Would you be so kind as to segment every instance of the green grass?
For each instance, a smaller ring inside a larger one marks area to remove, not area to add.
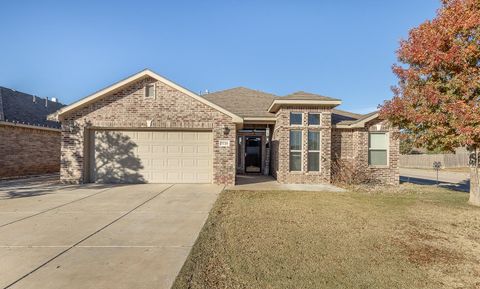
[[[357,188],[345,193],[301,192],[251,192],[225,191],[219,197],[189,257],[172,288],[480,288],[480,209],[467,204],[468,195],[434,187],[403,185],[399,188],[386,188],[366,192]]]

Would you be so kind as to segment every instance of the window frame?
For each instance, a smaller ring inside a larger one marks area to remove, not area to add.
[[[309,112],[307,116],[307,125],[310,127],[320,127],[321,125],[322,117],[322,113],[320,112]],[[310,124],[310,115],[318,115],[319,117],[319,124]]]
[[[303,168],[303,130],[301,129],[291,129],[289,132],[289,159],[288,157],[289,163],[289,172],[294,173],[300,173],[304,171]],[[291,147],[291,135],[293,131],[296,131],[300,133],[300,150],[292,150]],[[292,170],[291,163],[291,156],[292,152],[295,152],[300,153],[300,170]]]
[[[150,84],[146,84],[144,88],[144,98],[147,98],[156,99],[156,87],[155,83],[148,83]],[[153,95],[151,96],[147,96],[148,87],[151,86],[153,87]]]
[[[321,150],[322,142],[321,140],[322,132],[318,130],[308,130],[307,133],[307,171],[309,172],[316,173],[320,173],[321,171],[322,160],[321,157]],[[319,145],[318,150],[311,150],[309,147],[309,140],[310,140],[309,136],[310,132],[314,132],[318,133],[318,143]],[[310,170],[309,167],[310,160],[309,158],[309,154],[310,152],[314,153],[318,153],[318,157],[319,165],[318,170]]]
[[[381,131],[369,131],[368,134],[368,152],[367,150],[368,156],[368,167],[375,168],[385,168],[389,167],[390,144],[389,132]],[[371,164],[370,151],[386,151],[386,164],[384,165],[375,165]],[[371,146],[370,134],[381,134],[385,135],[386,140],[385,149],[373,148]]]
[[[289,125],[292,127],[301,127],[303,124],[304,117],[304,113],[299,111],[291,111],[289,115]],[[300,124],[292,124],[292,114],[300,114],[301,116],[301,120]]]

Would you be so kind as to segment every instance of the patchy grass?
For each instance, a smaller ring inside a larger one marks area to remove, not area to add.
[[[172,288],[480,288],[480,209],[467,204],[468,195],[434,187],[403,185],[398,188],[382,188],[368,189],[357,187],[345,193],[301,192],[250,192],[226,191],[221,194],[187,261]]]

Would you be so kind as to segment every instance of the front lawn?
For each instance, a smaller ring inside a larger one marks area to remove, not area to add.
[[[226,191],[221,194],[189,257],[172,288],[388,288],[480,288],[480,209],[467,204],[468,194],[428,186],[401,185],[399,189],[385,188],[381,191],[369,192],[358,190],[342,193],[304,192],[250,192]]]

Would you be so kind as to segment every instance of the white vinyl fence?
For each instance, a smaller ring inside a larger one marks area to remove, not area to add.
[[[450,168],[469,167],[469,155],[466,151],[461,153],[451,154],[429,154],[407,155],[400,155],[400,167],[409,168],[432,168],[435,161],[441,162],[442,168]]]

